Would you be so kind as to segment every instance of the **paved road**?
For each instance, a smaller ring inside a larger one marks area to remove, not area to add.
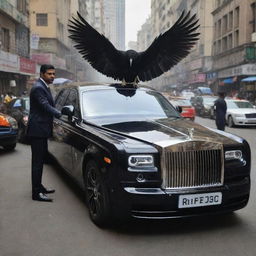
[[[44,183],[56,189],[53,203],[44,203],[32,201],[30,193],[30,146],[19,144],[13,153],[5,153],[0,150],[0,256],[100,256],[127,256],[144,255],[151,256],[162,255],[181,256],[185,255],[194,256],[211,256],[216,255],[231,256],[256,256],[256,190],[255,158],[256,146],[256,128],[230,129],[226,130],[242,136],[248,140],[251,146],[253,159],[252,168],[252,192],[248,206],[234,214],[228,215],[180,220],[158,221],[135,221],[112,229],[104,230],[97,228],[89,219],[86,206],[83,202],[83,196],[73,183],[69,182],[56,166],[45,166],[44,175]],[[215,128],[214,121],[207,119],[197,118],[195,121]]]

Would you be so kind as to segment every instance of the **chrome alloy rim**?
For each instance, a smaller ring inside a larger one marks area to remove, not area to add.
[[[87,192],[89,207],[93,215],[98,215],[100,212],[102,208],[103,201],[102,190],[102,186],[100,182],[99,176],[97,173],[97,172],[94,167],[91,166],[88,172],[87,177]]]

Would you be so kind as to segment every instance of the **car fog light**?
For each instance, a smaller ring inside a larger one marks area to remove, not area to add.
[[[242,154],[241,150],[233,150],[231,151],[226,151],[225,154],[225,159],[228,160],[238,160],[242,159]]]
[[[136,180],[138,181],[136,182],[141,182],[139,183],[144,182],[145,182],[145,179],[143,174],[141,173],[140,172],[137,176]]]

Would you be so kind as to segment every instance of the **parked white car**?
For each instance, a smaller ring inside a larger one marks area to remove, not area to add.
[[[256,126],[256,110],[255,108],[249,101],[243,100],[226,99],[227,107],[226,120],[229,127],[232,127],[236,125],[239,126]]]

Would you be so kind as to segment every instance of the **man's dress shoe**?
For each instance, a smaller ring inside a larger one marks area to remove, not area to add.
[[[55,189],[48,189],[44,187],[42,187],[42,193],[47,194],[55,193]]]
[[[33,194],[32,197],[33,200],[47,202],[52,202],[53,200],[52,199],[47,197],[44,193],[40,193],[36,194]]]

